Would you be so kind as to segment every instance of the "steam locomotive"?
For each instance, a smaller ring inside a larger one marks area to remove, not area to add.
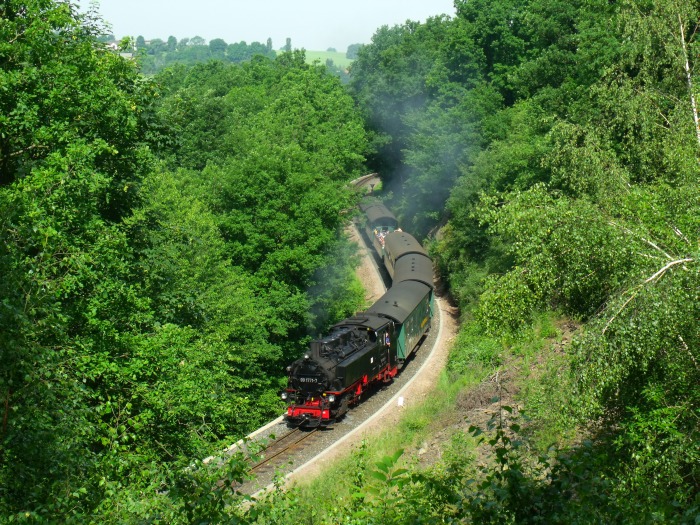
[[[374,385],[391,382],[430,328],[434,309],[432,262],[424,249],[414,237],[398,228],[398,222],[392,213],[381,203],[371,202],[360,206],[366,217],[366,232],[392,279],[392,286],[377,302],[366,310],[335,325],[325,337],[312,341],[305,355],[287,367],[289,375],[287,388],[280,395],[288,404],[285,419],[289,426],[314,427],[327,427],[341,417]]]

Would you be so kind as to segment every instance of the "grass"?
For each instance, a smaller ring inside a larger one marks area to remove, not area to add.
[[[351,64],[353,60],[347,58],[344,52],[313,51],[312,51],[306,50],[306,61],[311,64],[315,61],[319,61],[321,64],[325,64],[328,59],[332,60],[335,65],[343,68],[347,68]]]

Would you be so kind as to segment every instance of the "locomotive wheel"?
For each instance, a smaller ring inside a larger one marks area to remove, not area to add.
[[[348,412],[349,407],[348,398],[344,396],[340,401],[337,410],[333,411],[332,414],[333,418],[340,418]]]

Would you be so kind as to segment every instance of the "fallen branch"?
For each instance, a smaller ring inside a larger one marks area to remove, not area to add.
[[[612,226],[620,228],[624,232],[628,234],[636,237],[656,250],[662,254],[668,259],[672,259],[672,257],[653,242],[645,238],[631,230],[627,228],[621,224],[619,224],[612,220],[607,222]]]
[[[684,62],[684,67],[693,116],[698,144],[700,147],[700,120],[698,116],[698,111],[692,81],[692,73],[689,61],[687,45],[685,39],[685,28],[680,13],[678,13],[679,29],[679,34]]]
[[[646,284],[652,281],[656,280],[662,276],[667,270],[676,265],[695,261],[691,258],[686,258],[670,262],[645,281]]]
[[[700,370],[700,365],[699,367],[698,362],[695,358],[687,344],[683,339],[681,335],[678,335],[678,339],[680,340],[683,347],[689,355],[694,364],[696,368],[696,369]]]
[[[653,275],[644,281],[644,283],[637,286],[635,292],[628,298],[611,318],[607,322],[601,334],[604,335],[611,324],[628,304],[637,296],[643,285],[659,279],[665,272],[674,266],[685,263],[692,262],[695,260],[691,258],[686,258],[673,261],[667,264]]]
[[[608,321],[605,326],[603,330],[601,335],[604,335],[610,325],[622,311],[627,305],[630,302],[638,295],[639,290],[633,294],[618,310]]]
[[[680,238],[686,241],[687,244],[692,246],[692,244],[688,238],[682,233],[682,231],[675,226],[672,226],[673,229],[675,234]]]

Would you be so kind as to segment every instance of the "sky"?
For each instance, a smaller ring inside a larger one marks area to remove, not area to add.
[[[285,45],[287,37],[291,38],[292,47],[315,51],[323,51],[332,47],[343,53],[351,43],[370,43],[372,35],[383,25],[393,26],[409,20],[421,21],[440,14],[455,15],[454,0],[212,0],[97,0],[98,9],[105,21],[110,24],[115,38],[144,36],[146,40],[157,38],[165,40],[171,35],[179,39],[199,36],[208,40],[222,37],[228,44],[243,41],[249,44],[255,41],[264,43],[272,37],[273,48],[277,50]],[[84,0],[80,4],[86,9],[88,2]]]

